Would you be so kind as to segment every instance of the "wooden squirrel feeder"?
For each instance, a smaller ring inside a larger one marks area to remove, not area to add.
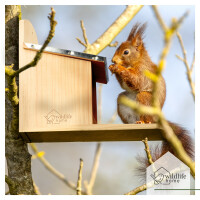
[[[19,78],[19,131],[26,142],[64,142],[87,141],[128,141],[141,140],[146,137],[150,140],[162,140],[161,131],[156,124],[147,124],[143,125],[133,124],[97,124],[96,82],[107,84],[108,78],[106,62],[106,58],[98,56],[66,50],[58,49],[51,47],[47,47],[42,55],[42,57],[37,66],[20,73]],[[36,53],[41,47],[38,43],[35,31],[31,23],[26,20],[21,20],[19,26],[19,66],[21,67],[32,61]]]

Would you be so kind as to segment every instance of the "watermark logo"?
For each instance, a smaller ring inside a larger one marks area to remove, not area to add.
[[[47,120],[47,124],[60,124],[62,122],[67,122],[68,120],[72,118],[71,114],[61,114],[57,111],[55,109],[51,110],[46,116],[44,116],[46,119]]]
[[[186,174],[177,172],[173,173],[171,173],[166,169],[164,167],[160,167],[157,171],[153,172],[155,173],[150,175],[154,181],[154,184],[157,185],[159,184],[168,185],[171,183],[180,183],[180,181],[186,179]],[[179,171],[178,168],[177,171]]]
[[[154,182],[155,185],[162,184],[170,184],[168,181],[169,176],[170,178],[170,172],[168,171],[163,167],[160,168],[152,174],[150,176],[153,178]]]
[[[147,194],[150,195],[163,195],[186,194],[190,194],[190,182],[190,170],[188,166],[187,166],[181,161],[176,157],[169,152],[165,154],[146,169],[146,176]]]

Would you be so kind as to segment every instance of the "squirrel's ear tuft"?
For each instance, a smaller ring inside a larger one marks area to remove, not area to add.
[[[142,24],[144,25],[140,25],[140,23],[136,23],[133,27],[127,39],[127,41],[131,41],[133,43],[135,44],[133,45],[140,46],[140,44],[142,44],[143,35],[145,31],[147,24],[147,23]]]
[[[139,36],[142,38],[143,35],[145,31],[147,24],[148,23],[144,23],[142,26],[140,23],[136,23],[133,27],[127,39],[127,41],[131,41],[134,37]]]
[[[131,41],[134,37],[136,33],[138,28],[140,25],[141,24],[137,22],[133,27],[127,39],[127,41]]]
[[[142,42],[144,32],[146,28],[147,24],[148,23],[143,23],[145,24],[141,25],[138,23],[136,23],[133,27],[127,39],[127,41],[130,41],[134,46],[138,47],[142,45],[143,41]]]

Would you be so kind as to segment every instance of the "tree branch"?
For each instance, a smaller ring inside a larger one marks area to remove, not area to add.
[[[145,184],[141,186],[140,186],[129,192],[124,195],[135,195],[147,189],[147,185]]]
[[[140,10],[143,6],[141,5],[132,5],[134,6],[129,5],[125,10],[118,18],[103,34],[92,44],[87,47],[84,52],[87,53],[96,55],[101,52],[104,48],[108,46],[113,40],[121,31],[131,20]]]
[[[17,15],[19,16],[19,20],[21,20],[21,6],[19,5],[6,5],[5,10],[5,23],[6,23],[11,19],[15,17]]]
[[[54,18],[55,18],[55,13],[56,13],[54,9],[52,7],[51,9],[51,13],[49,14],[50,16],[48,17],[50,21],[50,30],[47,38],[41,48],[36,54],[33,60],[34,61],[32,61],[26,65],[20,68],[19,70],[15,71],[14,72],[11,76],[11,77],[15,77],[16,76],[20,73],[30,68],[31,67],[35,67],[40,59],[41,59],[42,54],[47,45],[48,45],[53,37],[54,37],[55,33],[55,27],[57,23]]]
[[[83,36],[85,43],[83,42],[78,38],[76,38],[80,44],[81,44],[87,48],[89,47],[90,43],[89,44],[88,39],[86,34],[86,30],[84,26],[83,20],[80,21],[80,22],[83,35]]]
[[[123,103],[125,105],[131,108],[138,113],[143,115],[144,114],[151,115],[155,115],[161,117],[162,115],[162,111],[157,108],[150,106],[146,106],[141,104],[137,102],[132,100],[126,96],[123,95],[119,97],[119,101]]]
[[[118,43],[116,40],[114,43],[111,43],[107,46],[112,47],[117,47]]]
[[[155,76],[156,74],[157,78],[156,81],[153,81],[154,85],[152,94],[153,96],[152,101],[152,105],[155,107],[160,107],[158,97],[157,99],[159,88],[159,83],[161,76],[166,64],[166,58],[169,52],[171,45],[172,39],[174,35],[180,26],[187,15],[188,14],[187,12],[178,20],[173,19],[171,26],[166,30],[165,31],[165,36],[164,34],[165,41],[165,45],[161,53],[159,62],[157,70]]]
[[[77,189],[77,195],[81,195],[82,193],[81,194],[81,189],[82,175],[83,161],[84,160],[80,159],[80,166],[78,176],[77,186],[76,191]]]
[[[181,36],[179,32],[176,33],[176,34],[182,50],[183,54],[183,56],[184,58],[179,57],[181,56],[175,56],[179,59],[184,63],[187,71],[187,76],[189,84],[190,84],[191,90],[194,100],[195,102],[195,85],[193,81],[192,80],[192,73],[194,65],[195,59],[195,53],[193,59],[191,66],[190,68],[187,60],[187,53],[184,47],[183,41]]]
[[[193,59],[190,70],[192,74],[193,70],[195,63],[195,53],[194,51]]]
[[[148,161],[150,165],[153,164],[152,156],[151,155],[148,143],[148,139],[146,136],[145,140],[142,140],[142,142],[143,142],[145,146],[145,150],[147,155]]]
[[[101,143],[97,143],[97,145],[94,159],[93,164],[93,166],[91,172],[89,184],[86,180],[84,183],[86,190],[86,191],[88,195],[92,195],[92,192],[95,181],[98,168],[99,164],[100,157],[101,153]]]
[[[17,95],[18,89],[16,77],[11,77],[14,72],[14,68],[18,70],[18,47],[19,25],[19,21],[21,14],[21,6],[6,6],[6,26],[5,55],[6,59],[5,61],[6,65],[11,65],[9,64],[14,63],[14,65],[6,66],[5,70],[6,76],[6,86],[7,90],[6,95],[6,102],[5,106],[6,112],[5,111],[6,116],[5,143],[5,152],[7,164],[8,171],[8,175],[6,179],[8,183],[12,183],[8,180],[12,180],[13,184],[8,184],[10,194],[15,195],[20,194],[31,195],[35,194],[33,186],[32,176],[31,171],[31,156],[28,151],[27,144],[23,140],[19,134],[19,100]]]
[[[33,61],[27,65],[17,70],[13,70],[13,65],[5,67],[5,71],[8,91],[7,94],[9,102],[7,101],[6,110],[10,101],[12,106],[11,111],[12,115],[12,119],[10,125],[7,121],[5,122],[9,124],[6,130],[6,155],[8,170],[9,177],[15,182],[15,189],[9,187],[10,194],[35,194],[32,177],[31,170],[31,156],[28,151],[27,144],[23,140],[19,134],[19,100],[17,95],[18,91],[16,80],[18,74],[23,71],[31,67],[36,65],[40,58],[44,49],[48,44],[54,35],[56,22],[54,19],[55,15],[54,9],[52,7],[49,19],[50,19],[50,25],[51,29],[47,38],[39,52],[37,52],[35,57]],[[15,45],[15,48],[18,49],[18,39]],[[16,23],[17,25],[16,29],[18,30],[18,20]],[[13,60],[17,63],[19,62],[14,59]],[[9,20],[6,25],[10,22]]]
[[[167,25],[165,23],[160,15],[159,11],[158,10],[157,5],[152,5],[152,8],[157,19],[159,23],[161,28],[162,28],[163,32],[166,32],[168,29]]]
[[[79,39],[78,37],[76,38],[78,42],[87,48],[87,46],[83,41],[82,43],[81,39]]]
[[[147,155],[148,161],[150,165],[154,163],[153,162],[149,147],[148,143],[148,139],[146,136],[145,140],[142,140],[142,142],[143,142],[145,146],[145,150]],[[140,186],[129,192],[124,195],[136,195],[136,194],[141,192],[147,189],[147,185],[145,184],[141,186]]]
[[[83,20],[80,21],[83,34],[83,35],[85,42],[86,46],[89,46],[90,45],[88,41],[88,39],[86,34],[86,30],[84,26]]]
[[[41,195],[39,188],[36,184],[37,183],[33,182],[34,190],[37,195]]]

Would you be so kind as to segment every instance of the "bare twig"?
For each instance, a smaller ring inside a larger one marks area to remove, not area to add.
[[[76,188],[75,184],[70,181],[67,180],[65,176],[53,167],[44,157],[45,156],[39,156],[38,158],[43,165],[53,174],[62,181],[69,187],[74,190],[76,190]],[[38,154],[39,152],[36,145],[33,143],[30,144],[30,145],[35,154]],[[84,193],[85,195],[85,192],[81,192]]]
[[[83,35],[85,42],[86,46],[90,45],[89,44],[88,39],[86,34],[86,30],[84,26],[83,20],[80,21],[83,34]]]
[[[88,40],[86,33],[86,30],[82,19],[80,22],[83,35],[83,36],[85,43],[83,42],[78,38],[76,38],[80,44],[81,44],[87,48],[89,47],[90,43],[89,44]]]
[[[147,189],[147,185],[145,184],[141,186],[140,186],[129,192],[124,195],[136,195],[138,193],[143,191]]]
[[[82,175],[83,161],[84,160],[80,159],[80,166],[78,176],[77,186],[76,191],[77,189],[77,195],[81,195],[82,193],[81,194],[81,189]]]
[[[87,48],[87,46],[83,41],[82,43],[81,39],[79,39],[78,37],[76,38],[78,42]]]
[[[159,99],[157,98],[159,90],[159,86],[160,86],[159,84],[162,72],[164,69],[166,62],[166,60],[165,60],[169,52],[171,46],[171,42],[172,34],[171,36],[166,36],[166,38],[168,37],[168,39],[165,40],[165,45],[163,49],[161,54],[160,59],[158,66],[157,72],[156,73],[157,79],[158,80],[154,81],[154,85],[152,95],[153,96],[152,101],[152,105],[155,107],[160,107]]]
[[[55,33],[55,27],[57,23],[54,18],[55,17],[55,13],[56,13],[54,9],[52,7],[51,9],[51,13],[49,14],[50,16],[48,17],[50,21],[50,30],[47,38],[41,48],[36,54],[33,60],[34,61],[32,61],[28,64],[20,68],[19,70],[15,71],[14,72],[11,76],[14,77],[18,75],[20,73],[28,69],[28,68],[36,66],[41,57],[44,50],[49,43],[53,37]]]
[[[129,98],[125,96],[120,96],[119,101],[128,106],[138,113],[144,115],[142,114],[153,115],[160,117],[163,117],[163,115],[160,109],[156,108],[152,106],[147,106],[137,103],[139,102],[134,101]]]
[[[33,180],[33,182],[34,190],[37,195],[41,195],[39,188]]]
[[[182,61],[185,62],[185,60],[183,58],[178,55],[176,55],[177,58]]]
[[[118,43],[116,40],[115,42],[108,45],[110,47],[117,47]]]
[[[164,35],[165,41],[165,45],[161,53],[159,62],[158,67],[156,73],[157,79],[153,81],[154,85],[152,95],[153,93],[152,104],[152,105],[156,107],[160,107],[158,97],[157,99],[159,87],[159,83],[161,76],[166,64],[166,58],[169,52],[171,45],[172,39],[174,35],[182,23],[185,18],[188,14],[188,12],[187,12],[178,20],[172,20],[172,24],[171,24],[170,28],[168,28],[165,32],[165,37]]]
[[[152,156],[151,155],[148,143],[148,139],[146,136],[145,140],[142,140],[143,144],[144,142],[145,148],[145,149],[147,156],[149,164],[153,164]]]
[[[87,181],[84,181],[84,186],[85,184],[86,191],[88,195],[92,195],[92,192],[93,188],[96,178],[97,171],[98,169],[99,163],[101,152],[101,143],[97,143],[97,145],[94,159],[93,164],[93,166],[91,172],[89,184]]]
[[[176,55],[176,57],[182,61],[185,65],[187,72],[187,76],[191,89],[192,94],[195,101],[195,85],[193,81],[192,80],[192,73],[194,65],[195,59],[195,53],[193,59],[191,66],[190,68],[187,60],[187,53],[184,47],[183,41],[181,36],[179,32],[176,33],[176,34],[180,44],[183,54],[183,58],[179,57],[181,56]]]
[[[145,150],[147,155],[148,161],[150,165],[154,163],[153,162],[149,147],[148,143],[148,139],[146,136],[145,140],[142,140],[142,142],[143,142],[145,146]],[[147,184],[143,184],[145,185],[140,186],[129,192],[124,195],[136,195],[136,194],[141,192],[147,189]]]
[[[195,53],[194,51],[193,60],[190,68],[191,74],[193,71],[193,70],[195,63]]]
[[[114,123],[114,122],[116,119],[118,115],[117,110],[116,110],[110,119],[107,123],[107,124],[111,124]]]
[[[157,5],[152,5],[152,8],[157,19],[163,31],[166,32],[168,29],[167,25],[165,23],[160,15],[159,11],[158,10]]]
[[[181,36],[179,32],[176,33],[176,34],[182,49],[183,54],[184,58],[184,60],[188,61],[187,60],[187,53],[184,47],[183,41]],[[187,65],[187,69],[189,69],[189,65]]]

